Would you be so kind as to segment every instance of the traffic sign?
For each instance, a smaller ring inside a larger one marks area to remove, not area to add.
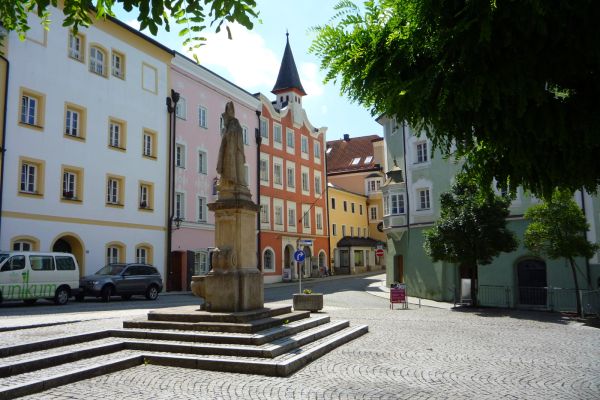
[[[375,255],[378,257],[380,257],[384,256],[384,250],[382,249],[378,249],[375,251]]]
[[[305,253],[301,250],[297,250],[296,252],[295,250],[294,257],[295,261],[300,262],[304,261],[305,257]]]
[[[298,245],[308,246],[312,246],[313,242],[312,239],[301,239],[299,240],[298,241]]]

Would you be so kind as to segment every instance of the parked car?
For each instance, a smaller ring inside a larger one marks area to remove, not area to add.
[[[73,254],[57,252],[39,252],[9,251],[0,253],[0,300],[22,300],[27,304],[32,304],[41,298],[52,300],[59,305],[67,304],[70,297],[79,293],[79,266]]]
[[[156,300],[160,291],[163,289],[163,282],[160,274],[155,267],[147,264],[133,263],[128,264],[122,263],[113,263],[105,266],[93,275],[84,276],[80,280],[80,287],[82,292],[77,296],[77,300],[81,300],[86,296],[101,297],[103,301],[110,301],[111,297],[117,295],[121,296],[123,299],[128,300],[134,295],[143,295],[150,300]]]

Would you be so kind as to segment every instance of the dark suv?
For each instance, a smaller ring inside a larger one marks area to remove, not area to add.
[[[147,299],[155,301],[163,287],[162,279],[157,269],[151,265],[135,263],[128,264],[120,263],[108,264],[93,275],[84,276],[80,280],[80,288],[81,292],[76,298],[81,301],[85,295],[92,296],[101,297],[103,301],[110,301],[111,297],[115,295],[120,295],[123,299],[128,300],[134,295],[145,295]]]

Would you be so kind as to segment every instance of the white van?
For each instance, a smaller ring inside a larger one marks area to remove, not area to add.
[[[33,304],[40,298],[52,299],[57,304],[62,305],[66,304],[71,296],[76,295],[79,291],[79,267],[74,255],[67,253],[47,252],[6,251],[8,252],[0,252],[0,300],[22,300],[28,304]]]

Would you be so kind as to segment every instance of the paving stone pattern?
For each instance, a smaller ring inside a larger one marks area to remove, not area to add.
[[[386,299],[381,299],[379,308],[351,309],[340,307],[324,308],[332,319],[349,319],[352,325],[369,324],[369,333],[327,354],[291,376],[284,378],[145,365],[59,387],[48,391],[25,397],[25,399],[112,399],[411,399],[600,399],[600,330],[560,319],[556,314],[497,310],[475,311],[454,311],[412,306],[407,310],[389,310]],[[28,330],[29,334],[39,338],[59,336],[64,331],[71,333],[98,329],[98,324],[84,323]],[[19,336],[14,332],[0,333],[0,338],[4,343],[13,336],[22,342],[23,330]],[[120,319],[112,319],[102,324],[104,328],[119,328]]]

